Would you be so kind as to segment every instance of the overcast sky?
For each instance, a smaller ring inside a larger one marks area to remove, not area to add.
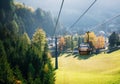
[[[89,17],[88,19],[94,18],[94,19],[99,21],[100,22],[104,21],[104,20],[120,13],[120,0],[97,0],[97,1],[94,5],[87,13],[83,18],[85,17]],[[91,3],[93,3],[94,0],[64,0],[64,4],[60,19],[63,23],[67,23],[67,20],[68,22],[71,18],[71,22],[75,22],[73,21],[75,20],[89,7]],[[59,11],[62,0],[15,0],[21,2],[27,5],[31,6],[36,9],[37,8],[39,7],[40,8],[46,11],[50,11],[51,12],[53,16],[57,16],[57,15]]]

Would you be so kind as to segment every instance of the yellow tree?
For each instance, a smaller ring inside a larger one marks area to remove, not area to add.
[[[44,49],[46,41],[46,35],[44,31],[42,31],[44,30],[40,28],[38,29],[37,29],[35,33],[33,34],[32,41],[33,45],[34,44],[40,48],[40,51],[44,51]]]
[[[94,47],[96,40],[96,34],[95,36],[94,32],[87,32],[84,37],[84,42],[91,42]]]
[[[95,47],[96,49],[100,48],[98,49],[103,48],[104,48],[105,42],[105,40],[103,36],[98,36],[97,39]]]
[[[59,40],[59,49],[62,50],[63,50],[63,49],[65,45],[65,41],[64,37],[60,37]]]

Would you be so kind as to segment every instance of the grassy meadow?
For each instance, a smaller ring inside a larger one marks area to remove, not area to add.
[[[84,56],[69,54],[63,54],[58,58],[59,60],[59,68],[60,69],[56,70],[56,79],[55,84],[120,84],[120,50],[119,50],[117,51],[116,51],[112,53],[109,54],[105,53],[107,54],[102,53],[97,55],[89,56]],[[56,59],[53,59],[53,63],[54,65],[54,60]]]

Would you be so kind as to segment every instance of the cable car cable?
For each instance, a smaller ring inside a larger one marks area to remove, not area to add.
[[[59,12],[57,19],[55,26],[54,33],[53,31],[53,36],[54,38],[57,28],[57,27],[59,20],[62,9],[64,2],[64,0],[62,0],[61,6]]]
[[[97,0],[95,0],[83,13],[74,23],[70,26],[70,28],[74,27],[78,22],[88,11],[95,3]]]
[[[62,9],[64,2],[64,0],[62,0],[61,6],[59,12],[55,26],[55,28],[53,34],[53,38],[55,35],[55,69],[58,69],[58,54],[57,45],[57,41],[56,32],[58,23]]]
[[[120,17],[120,14],[118,14],[114,16],[109,19],[108,19],[101,23],[97,25],[91,29],[90,30],[91,32],[94,28],[95,29],[102,25],[106,24],[106,23],[115,19],[118,17]]]

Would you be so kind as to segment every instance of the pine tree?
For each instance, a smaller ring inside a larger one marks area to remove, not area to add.
[[[14,77],[12,71],[12,69],[10,67],[9,63],[8,63],[6,55],[3,44],[2,45],[2,41],[0,41],[0,84],[12,84],[13,83],[13,79]]]
[[[13,70],[14,72],[13,71],[15,78],[14,76],[15,83],[19,82],[20,83],[25,83],[25,79],[23,77],[23,73],[22,75],[21,71],[18,66],[15,66],[15,69]]]
[[[33,34],[32,43],[39,48],[40,51],[38,51],[42,53],[41,54],[43,53],[46,41],[46,36],[44,31],[42,30],[44,29],[37,29],[35,33]]]
[[[31,44],[31,41],[27,33],[25,32],[22,36],[23,40],[24,39],[27,44]]]
[[[49,53],[48,51],[47,42],[44,48],[43,60],[44,64],[43,71],[44,75],[43,73],[43,84],[54,84],[55,78],[54,68],[53,67],[51,63],[51,59],[49,55],[48,57]]]
[[[108,46],[112,47],[116,46],[119,41],[119,37],[117,33],[114,32],[110,35],[109,40],[110,45]]]

